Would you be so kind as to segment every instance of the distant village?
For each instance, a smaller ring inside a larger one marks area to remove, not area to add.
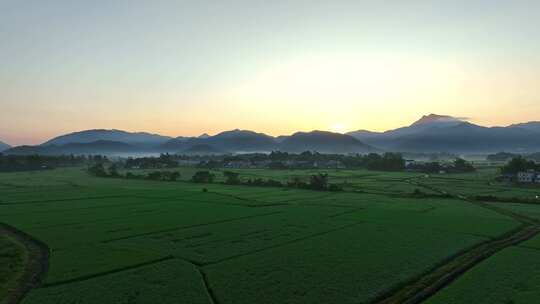
[[[342,155],[338,154],[323,154],[308,151],[297,154],[276,151],[269,154],[252,153],[254,154],[194,156],[162,154],[159,158],[128,158],[122,166],[127,169],[148,169],[171,168],[177,166],[192,166],[204,169],[222,168],[227,169],[357,169],[361,168],[370,170],[387,171],[400,171],[445,174],[450,173],[460,173],[476,171],[471,163],[459,158],[450,161],[442,162],[435,161],[429,162],[419,162],[412,160],[404,159],[400,153],[369,154],[365,155],[357,154]]]
[[[501,175],[496,180],[503,182],[508,182],[524,184],[540,184],[540,164],[533,160],[528,159],[520,156],[518,156],[511,159],[506,165],[501,168]]]
[[[515,173],[509,173],[503,174],[497,178],[499,181],[510,182],[516,182],[522,184],[539,184],[540,186],[540,171],[530,170],[526,171],[522,171]]]

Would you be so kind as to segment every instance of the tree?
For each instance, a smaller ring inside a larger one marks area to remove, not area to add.
[[[109,168],[108,170],[109,172],[109,176],[112,177],[120,177],[120,173],[119,175],[118,170],[116,164],[112,164]]]
[[[223,174],[225,178],[225,184],[234,185],[240,184],[241,182],[239,178],[239,173],[234,172],[230,171],[224,171]]]
[[[454,164],[453,164],[455,172],[471,172],[475,171],[475,169],[472,164],[471,164],[463,159],[459,158],[458,158],[454,160]]]
[[[191,180],[194,182],[199,183],[211,183],[214,181],[215,175],[210,173],[209,171],[197,171],[193,176]]]
[[[169,181],[176,181],[181,176],[179,172],[175,171],[176,172],[170,172],[169,177]]]
[[[162,180],[162,178],[163,174],[159,171],[155,171],[148,173],[146,179],[150,180],[154,180],[157,181]]]
[[[311,176],[309,185],[311,189],[316,190],[326,190],[328,186],[328,174],[324,173],[319,173]]]
[[[540,166],[536,165],[535,161],[531,161],[527,160],[520,156],[512,158],[512,159],[508,164],[501,168],[502,173],[505,174],[517,174],[518,172],[539,169]]]
[[[104,167],[103,163],[97,163],[87,169],[89,173],[98,177],[106,177],[107,175],[107,173]]]
[[[287,182],[287,186],[289,187],[296,188],[308,188],[308,184],[300,179],[299,177],[294,177],[293,179]]]

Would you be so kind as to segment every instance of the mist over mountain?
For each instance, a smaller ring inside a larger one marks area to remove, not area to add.
[[[180,153],[191,154],[205,155],[206,154],[220,154],[227,153],[227,151],[219,149],[215,147],[204,144],[199,144],[192,146],[182,151],[180,151]]]
[[[139,147],[152,147],[166,142],[171,139],[171,137],[143,132],[128,132],[120,130],[116,130],[94,129],[71,133],[56,137],[42,144],[44,146],[56,145],[59,146],[72,143],[89,143],[99,141],[112,141],[124,143]]]
[[[1,140],[0,143],[0,152],[4,151],[10,148],[12,147],[6,143],[2,142]]]
[[[351,136],[342,134],[323,131],[313,131],[311,132],[298,132],[288,137],[283,138],[283,139],[279,145],[279,150],[290,152],[302,152],[307,150],[316,151],[323,153],[362,153],[373,152],[377,149],[367,145]]]
[[[176,152],[188,149],[195,146],[206,146],[216,150],[236,152],[263,152],[270,151],[276,147],[276,143],[274,138],[266,134],[245,130],[237,130],[225,131],[213,136],[203,136],[195,137],[184,140],[172,139],[159,146],[158,150],[170,152]]]
[[[47,145],[27,146],[22,146],[14,147],[5,151],[6,154],[29,155],[35,154],[48,155],[71,154],[100,154],[125,153],[136,152],[140,150],[137,147],[121,142],[101,140],[84,143],[68,143],[61,145],[51,144]]]
[[[316,151],[323,153],[367,153],[376,151],[416,152],[425,153],[438,152],[461,153],[492,153],[503,151],[518,153],[535,152],[540,151],[540,122],[531,122],[516,124],[505,127],[485,127],[470,123],[465,120],[445,115],[430,114],[423,116],[409,126],[383,132],[360,130],[343,134],[322,131],[298,132],[291,135],[274,137],[263,133],[238,129],[227,131],[211,136],[205,133],[196,137],[172,137],[142,132],[128,132],[120,130],[90,130],[72,133],[56,137],[41,145],[33,146],[23,146],[11,148],[0,142],[0,151],[7,154],[62,154],[153,153],[163,152],[174,153],[205,154],[283,151],[291,152]]]
[[[531,122],[516,124],[511,125],[510,127],[515,127],[520,128],[527,129],[531,131],[540,132],[540,121],[534,121],[536,122]]]
[[[413,152],[440,152],[463,153],[482,153],[504,151],[521,152],[536,151],[540,149],[540,130],[536,129],[537,123],[514,125],[506,127],[485,127],[473,124],[450,116],[431,114],[422,118],[409,126],[383,132],[371,132],[364,130],[355,131],[347,133],[366,143],[388,151]]]

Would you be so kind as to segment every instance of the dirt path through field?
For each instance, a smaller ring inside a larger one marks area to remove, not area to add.
[[[494,239],[479,244],[448,259],[441,264],[420,277],[373,301],[373,303],[380,304],[417,304],[422,302],[450,284],[466,272],[482,261],[502,250],[510,246],[517,245],[525,241],[530,239],[540,233],[540,223],[535,219],[503,209],[498,208],[487,203],[472,201],[466,197],[461,195],[451,195],[456,198],[467,202],[513,218],[523,224],[517,229]],[[431,186],[425,185],[419,182],[407,181],[408,182],[440,193],[449,194],[446,192]]]
[[[26,248],[28,256],[23,275],[20,278],[16,288],[3,300],[5,304],[18,304],[28,292],[33,288],[40,285],[48,269],[49,257],[49,249],[44,243],[13,227],[2,223],[0,223],[0,234],[5,234],[16,240]]]

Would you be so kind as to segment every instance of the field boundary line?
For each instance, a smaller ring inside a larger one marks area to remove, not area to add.
[[[200,267],[196,266],[196,268],[200,276],[206,291],[211,304],[219,304],[219,302],[213,290],[209,285],[209,282],[206,274]]]
[[[50,251],[47,245],[41,241],[12,226],[0,222],[0,232],[13,238],[24,246],[28,255],[23,274],[18,280],[17,284],[18,284],[12,292],[8,294],[4,300],[4,304],[15,304],[20,303],[25,296],[33,289],[41,285],[48,270],[49,266],[49,261]]]
[[[540,232],[540,226],[522,226],[522,227],[504,235],[497,239],[481,243],[452,257],[430,271],[413,280],[389,294],[377,298],[371,303],[386,304],[415,304],[420,303],[434,295],[439,291],[453,282],[466,272],[478,264],[504,249],[516,245],[533,237]]]
[[[116,195],[114,196],[103,196],[89,197],[69,198],[55,199],[41,200],[25,201],[21,202],[9,203],[0,202],[0,205],[9,205],[9,206],[13,205],[34,204],[38,204],[45,203],[43,204],[59,202],[75,201],[86,200],[99,199],[114,198],[118,198],[135,197],[132,195]]]
[[[273,215],[282,213],[282,211],[276,211],[272,212],[247,216],[216,221],[204,223],[195,224],[182,226],[178,226],[171,228],[159,230],[152,231],[143,233],[135,234],[122,237],[114,238],[101,241],[101,243],[109,243],[117,241],[151,235],[160,234],[166,232],[176,231],[180,230],[193,228],[224,223],[253,218]]]
[[[219,302],[212,288],[210,287],[208,279],[206,274],[199,264],[196,263],[188,259],[177,257],[180,260],[182,260],[192,265],[200,276],[208,298],[210,302],[210,304],[219,304]]]
[[[247,198],[231,194],[214,191],[207,192],[210,193],[222,196],[234,198],[239,200],[246,201],[253,204],[247,204],[245,205],[241,204],[237,204],[242,206],[255,208],[260,207],[285,206],[293,205],[292,202],[307,201],[312,200],[312,198],[294,198],[287,200],[273,203],[268,201],[255,199]],[[335,195],[335,193],[331,193],[319,197],[315,200],[320,200],[325,199],[331,196]],[[261,204],[254,204],[251,202],[259,203]],[[249,187],[248,185],[244,187]]]
[[[314,238],[328,234],[338,231],[350,228],[358,225],[363,224],[366,222],[361,221],[342,226],[329,230],[324,231],[317,233],[312,234],[302,237],[294,239],[277,244],[260,248],[259,249],[246,252],[234,255],[219,259],[209,262],[201,263],[201,267],[209,266],[221,263],[227,261],[262,252],[273,249],[282,247]]]
[[[109,275],[122,272],[131,270],[155,264],[174,259],[175,258],[171,255],[164,257],[160,258],[141,263],[131,265],[102,272],[86,275],[70,279],[51,282],[49,283],[45,283],[39,288],[47,288],[73,283],[84,281],[95,278]]]
[[[462,195],[454,195],[430,186],[417,182],[418,186],[424,187],[437,192],[449,195],[469,203],[511,218],[522,224],[517,228],[512,230],[500,236],[478,244],[467,249],[461,251],[447,258],[433,268],[414,278],[397,286],[384,294],[375,298],[371,303],[382,304],[417,304],[422,302],[433,296],[439,291],[449,285],[475,266],[499,252],[511,246],[517,246],[521,243],[532,238],[540,233],[540,227],[537,220],[528,217],[508,210],[499,208],[483,202],[473,201]]]

